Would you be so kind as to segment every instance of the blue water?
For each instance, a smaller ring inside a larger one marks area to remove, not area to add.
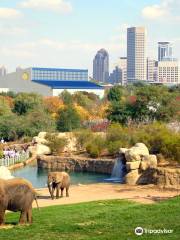
[[[33,185],[33,186],[37,188],[41,188],[46,187],[47,178],[48,170],[40,169],[37,168],[37,166],[30,165],[23,168],[11,171],[13,176],[17,177],[21,177],[25,178],[30,181]],[[71,174],[70,172],[71,180],[71,184],[75,185],[80,184],[87,184],[100,182],[104,182],[104,179],[111,177],[107,174],[87,173],[83,172],[72,172]]]

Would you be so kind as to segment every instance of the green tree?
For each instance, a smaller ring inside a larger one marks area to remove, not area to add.
[[[123,94],[123,88],[120,86],[116,86],[112,88],[111,88],[108,93],[107,96],[108,100],[112,102],[115,101],[120,101]]]
[[[62,100],[65,105],[72,105],[73,103],[73,98],[71,94],[66,90],[64,90],[59,96]]]
[[[42,96],[39,95],[34,93],[21,93],[19,94],[18,94],[14,101],[14,112],[20,115],[23,115],[32,110],[36,108],[37,109],[42,107],[40,107],[42,104]]]
[[[61,132],[68,132],[73,130],[79,128],[81,124],[81,120],[79,115],[76,110],[72,107],[69,106],[64,109],[60,110],[59,113],[57,121],[57,129]]]

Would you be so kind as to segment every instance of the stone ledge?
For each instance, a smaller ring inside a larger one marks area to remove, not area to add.
[[[67,171],[86,172],[93,172],[100,173],[111,174],[112,170],[114,166],[115,159],[94,159],[78,157],[74,156],[70,157],[52,156],[49,156],[41,155],[37,157],[37,162],[38,168],[42,168],[47,169],[62,171]]]

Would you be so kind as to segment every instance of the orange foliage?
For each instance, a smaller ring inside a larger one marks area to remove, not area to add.
[[[52,116],[55,117],[56,117],[57,114],[60,109],[64,108],[64,106],[62,101],[59,97],[53,96],[49,96],[51,97],[45,97],[43,100],[43,102],[45,106],[50,113],[52,113]]]
[[[0,96],[0,100],[5,101],[11,109],[14,107],[14,101],[11,97],[7,96]]]
[[[83,107],[76,104],[74,106],[78,114],[80,115],[82,121],[83,119],[83,121],[86,120],[90,120],[91,118],[91,116],[89,112],[84,108]]]

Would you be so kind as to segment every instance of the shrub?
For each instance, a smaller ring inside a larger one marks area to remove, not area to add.
[[[119,148],[122,147],[122,142],[120,141],[115,141],[113,142],[108,142],[107,147],[109,154],[113,155],[118,153],[119,152]]]
[[[85,148],[85,147],[90,140],[91,139],[93,138],[93,133],[88,129],[84,129],[76,132],[74,132],[76,139],[77,143],[77,147],[80,151],[81,150],[84,148]]]
[[[57,155],[61,153],[66,145],[67,145],[67,139],[62,137],[61,138],[57,136],[59,135],[57,134],[46,134],[46,139],[48,142],[44,145],[46,145],[51,149],[51,153],[54,155]]]
[[[86,146],[86,150],[89,155],[94,158],[99,157],[106,148],[106,143],[104,138],[100,136],[95,136],[91,139],[90,139]]]

